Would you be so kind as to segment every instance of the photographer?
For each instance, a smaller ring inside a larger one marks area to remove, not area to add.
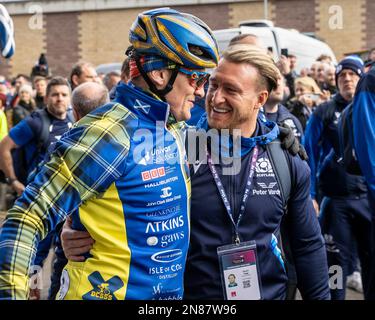
[[[286,105],[289,110],[300,122],[304,131],[308,121],[314,110],[316,106],[323,102],[324,97],[320,89],[316,83],[312,78],[308,77],[300,77],[295,80],[294,85],[295,97],[288,101]]]

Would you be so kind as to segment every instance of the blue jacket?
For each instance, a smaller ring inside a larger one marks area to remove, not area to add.
[[[373,205],[375,208],[375,125],[375,68],[373,67],[370,71],[361,78],[357,86],[356,93],[353,102],[353,133],[354,147],[360,167],[365,178],[371,195],[373,200]]]
[[[285,213],[278,185],[264,145],[275,139],[278,133],[277,126],[269,122],[264,124],[258,119],[255,137],[247,139],[242,138],[241,171],[236,175],[221,175],[222,165],[216,165],[236,219],[249,173],[249,162],[251,158],[251,151],[256,143],[260,145],[256,169],[245,213],[239,227],[241,241],[256,240],[262,292],[262,298],[267,300],[276,299],[286,299],[287,277],[284,266],[284,262],[280,257],[280,245],[277,241],[280,237],[280,225]],[[203,163],[192,167],[191,172],[192,180],[191,237],[185,276],[185,299],[223,299],[218,257],[216,251],[218,246],[232,244],[232,225],[208,165]],[[297,273],[299,288],[305,299],[329,299],[328,274],[325,246],[309,193],[310,172],[307,164],[298,157],[288,156],[290,162],[293,190],[289,201],[286,225],[289,231],[291,247]],[[202,118],[201,127],[208,129],[207,122]]]
[[[304,140],[305,148],[309,158],[308,162],[311,170],[311,194],[312,198],[316,198],[318,185],[318,177],[322,164],[324,160],[331,150],[331,147],[335,149],[337,155],[339,148],[339,138],[337,128],[338,120],[342,111],[349,103],[339,94],[337,94],[329,101],[318,106],[309,120],[306,128]]]
[[[285,124],[289,126],[292,130],[294,134],[298,139],[301,143],[301,141],[303,137],[303,129],[301,124],[299,120],[284,106],[280,104],[279,103],[277,113],[265,113],[267,120],[275,122],[278,124],[283,125]]]

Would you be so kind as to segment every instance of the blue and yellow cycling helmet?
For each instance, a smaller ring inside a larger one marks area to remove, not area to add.
[[[15,47],[13,22],[6,9],[3,5],[0,4],[0,51],[1,55],[5,58],[10,58],[14,53]]]
[[[152,55],[157,55],[172,61],[179,65],[192,69],[197,69],[212,68],[216,67],[219,59],[218,48],[217,43],[210,28],[201,20],[193,15],[182,13],[172,9],[166,8],[157,9],[146,11],[138,15],[130,30],[129,40],[137,54]]]

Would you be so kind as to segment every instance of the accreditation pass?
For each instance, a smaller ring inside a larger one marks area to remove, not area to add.
[[[261,287],[259,279],[259,270],[257,263],[256,245],[254,241],[249,241],[238,244],[235,244],[218,247],[217,250],[220,264],[222,284],[225,300],[261,300]]]

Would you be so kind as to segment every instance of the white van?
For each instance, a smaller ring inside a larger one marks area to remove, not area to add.
[[[228,45],[231,39],[240,34],[255,34],[263,43],[265,48],[271,48],[276,61],[281,53],[281,49],[288,49],[288,54],[294,54],[297,58],[297,62],[296,71],[298,72],[303,68],[310,67],[315,60],[322,54],[330,55],[335,65],[337,62],[336,58],[330,47],[325,43],[315,38],[301,33],[296,30],[292,30],[276,27],[274,27],[272,21],[262,20],[252,20],[241,22],[239,28],[226,29],[213,31],[218,43],[220,52],[222,52]]]

